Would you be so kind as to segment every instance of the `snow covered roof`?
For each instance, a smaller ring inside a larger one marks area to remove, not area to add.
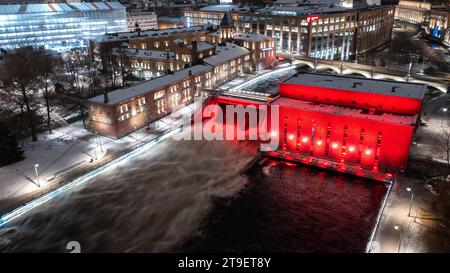
[[[335,5],[339,5],[341,2],[341,0],[278,0],[273,3],[274,5],[293,4],[302,4],[321,5],[319,4],[326,5],[330,5],[334,4]]]
[[[213,47],[215,46],[209,43],[200,41],[200,42],[197,43],[197,49],[199,52],[207,50],[215,48]],[[189,44],[187,47],[190,49],[192,49],[192,44]]]
[[[157,30],[141,31],[139,36],[138,32],[127,32],[108,34],[102,35],[97,37],[96,39],[98,42],[115,41],[126,40],[136,38],[155,37],[181,34],[185,33],[206,32],[205,28],[201,26],[194,26],[196,27],[183,28],[163,29]]]
[[[167,59],[175,59],[175,53],[173,52],[164,51],[148,50],[141,49],[127,48],[124,53],[129,57],[143,58],[152,59],[160,59],[158,60]],[[119,49],[115,48],[113,50],[113,54],[115,55],[119,55],[120,53]]]
[[[271,104],[276,105],[308,111],[319,112],[329,114],[344,116],[363,119],[396,124],[411,125],[415,124],[416,118],[417,120],[417,115],[400,115],[396,114],[384,113],[377,115],[370,114],[364,111],[363,109],[347,107],[325,104],[319,104],[319,103],[301,100],[284,97],[281,97],[275,100]]]
[[[237,58],[250,54],[250,51],[243,47],[237,45],[233,43],[226,43],[226,45],[220,46],[216,46],[216,54],[203,60],[206,63],[215,66],[219,64],[225,63]]]
[[[160,89],[188,78],[189,76],[189,72],[190,70],[193,76],[209,71],[213,69],[213,67],[205,65],[197,65],[179,71],[150,80],[137,84],[133,86],[120,89],[114,91],[108,92],[108,96],[109,100],[107,104],[112,105],[117,104],[142,95],[159,90]],[[104,95],[100,95],[87,100],[90,102],[104,104]]]
[[[257,33],[248,33],[238,32],[240,33],[236,33],[233,37],[234,39],[239,40],[249,41],[258,42],[267,40],[271,40],[274,38]]]
[[[315,5],[309,6],[289,7],[283,7],[275,6],[266,8],[258,9],[257,12],[265,14],[282,15],[291,15],[293,16],[314,14],[329,13],[347,11],[352,10],[341,6],[331,5]]]
[[[239,5],[228,5],[224,4],[222,5],[214,5],[203,7],[200,9],[201,11],[214,12],[228,12],[232,10],[239,11],[247,11],[250,9],[247,7],[239,7]]]
[[[382,80],[368,79],[356,77],[330,75],[309,73],[298,74],[284,81],[283,83],[304,85],[328,88],[344,90],[349,90],[359,92],[364,92],[376,94],[390,95],[418,99],[422,99],[426,90],[426,86],[422,84]],[[391,92],[394,88],[395,92]]]

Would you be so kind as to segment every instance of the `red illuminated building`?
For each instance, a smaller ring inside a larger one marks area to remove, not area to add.
[[[270,104],[279,106],[279,138],[280,146],[278,151],[270,153],[269,155],[320,166],[379,180],[389,180],[395,172],[404,170],[408,161],[410,144],[421,110],[422,101],[425,90],[425,85],[349,77],[314,74],[298,74],[281,83],[279,87],[279,96]]]

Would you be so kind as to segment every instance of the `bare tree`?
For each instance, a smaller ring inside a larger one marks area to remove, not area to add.
[[[68,74],[68,78],[71,88],[70,92],[74,93],[77,99],[77,105],[82,117],[84,128],[87,128],[86,123],[86,119],[84,102],[85,98],[90,96],[96,93],[97,87],[99,83],[97,72],[97,65],[92,58],[92,54],[90,50],[84,51],[79,50],[74,50],[67,55],[64,61],[65,70]]]
[[[128,72],[129,72],[130,62],[128,55],[128,51],[127,47],[123,46],[122,46],[117,50],[117,54],[115,64],[119,66],[118,68],[120,73],[121,79],[121,85],[124,86],[125,84],[125,77]]]
[[[6,56],[4,66],[7,67],[1,75],[1,81],[3,82],[4,92],[21,106],[21,112],[25,107],[28,121],[28,126],[30,130],[32,139],[34,141],[38,141],[34,113],[32,106],[37,92],[36,85],[36,80],[38,76],[37,59],[38,52],[39,50],[32,47],[23,47],[15,50]]]
[[[60,66],[60,60],[55,57],[50,55],[43,51],[38,56],[38,60],[37,64],[38,66],[38,70],[39,78],[38,76],[39,83],[43,91],[43,93],[47,115],[47,125],[49,133],[52,133],[51,122],[51,109],[52,111],[51,105],[53,100],[54,94],[54,86],[50,86],[55,77],[55,73],[59,70]]]

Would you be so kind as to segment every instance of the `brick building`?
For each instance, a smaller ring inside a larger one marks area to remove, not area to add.
[[[232,43],[227,43],[214,47],[215,54],[202,59],[203,64],[199,64],[176,71],[171,71],[165,75],[128,87],[120,89],[87,100],[87,107],[89,114],[90,126],[93,131],[112,138],[119,138],[131,133],[136,129],[144,126],[157,119],[170,113],[174,108],[191,103],[195,95],[199,95],[203,89],[211,89],[236,77],[241,73],[250,70],[252,66],[249,50]]]

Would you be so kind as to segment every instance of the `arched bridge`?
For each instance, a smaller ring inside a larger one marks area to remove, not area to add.
[[[297,65],[306,65],[319,72],[325,70],[332,70],[339,74],[344,75],[358,74],[368,78],[390,80],[415,83],[425,84],[433,87],[447,94],[447,92],[450,85],[448,80],[440,78],[414,73],[409,74],[408,72],[399,70],[393,70],[385,68],[343,61],[318,59],[301,56],[294,56],[293,59],[292,64]]]

